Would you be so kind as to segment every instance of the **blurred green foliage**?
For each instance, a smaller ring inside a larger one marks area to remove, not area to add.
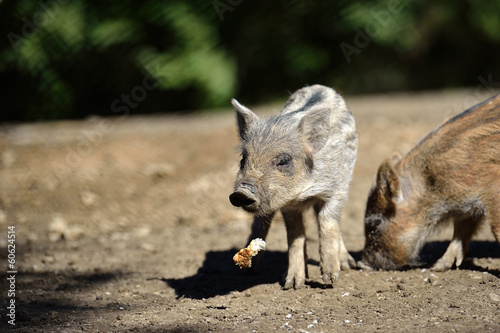
[[[240,0],[192,1],[158,1],[5,0],[0,2],[0,30],[3,35],[0,45],[0,72],[1,92],[0,121],[26,121],[84,117],[91,114],[116,115],[229,107],[229,98],[236,96],[247,104],[286,98],[286,94],[308,84],[320,83],[334,87],[344,93],[367,93],[403,90],[433,89],[460,86],[478,86],[478,76],[490,76],[500,82],[500,0],[443,0],[439,1],[377,0],[322,2],[285,1],[253,2]]]

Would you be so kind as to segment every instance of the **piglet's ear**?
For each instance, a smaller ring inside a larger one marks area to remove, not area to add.
[[[390,158],[390,161],[392,164],[394,166],[401,161],[402,157],[401,156],[398,152],[393,152]]]
[[[381,197],[380,199],[386,203],[392,202],[400,197],[400,185],[399,178],[393,166],[392,157],[383,162],[379,168],[377,175],[377,188]]]
[[[239,103],[236,99],[232,99],[231,102],[235,109],[237,118],[237,122],[239,134],[242,140],[245,141],[247,138],[248,131],[252,123],[253,123],[259,118],[256,114],[249,109]]]
[[[330,134],[330,122],[331,110],[327,109],[318,109],[314,110],[308,111],[306,115],[301,119],[299,124],[298,129],[306,139],[308,145],[312,148],[313,152],[321,150],[325,144]]]

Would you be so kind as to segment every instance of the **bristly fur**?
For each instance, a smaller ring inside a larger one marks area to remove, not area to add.
[[[448,223],[453,223],[454,227],[453,239],[443,257],[434,264],[433,269],[442,270],[460,265],[467,250],[467,245],[482,221],[487,220],[496,239],[500,244],[500,94],[473,107],[454,117],[430,133],[402,159],[398,158],[388,159],[380,166],[376,184],[370,193],[365,216],[365,227],[366,243],[363,252],[363,262],[376,268],[392,269],[418,260],[420,250],[428,237]]]

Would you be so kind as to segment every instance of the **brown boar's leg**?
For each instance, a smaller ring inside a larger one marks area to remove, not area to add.
[[[500,219],[495,220],[497,221],[490,220],[491,228],[492,232],[496,239],[499,244],[500,244]]]
[[[261,238],[265,240],[267,236],[272,220],[276,212],[273,212],[269,214],[264,216],[255,216],[253,221],[251,233],[247,242],[247,246],[254,238]],[[260,251],[257,255],[252,261],[252,266],[250,270],[255,272],[259,271],[260,265],[264,251]]]
[[[448,247],[445,253],[431,268],[431,270],[438,271],[442,271],[450,269],[453,266],[454,262],[457,268],[460,266],[468,249],[468,244],[481,221],[483,218],[464,218],[460,219],[456,219],[454,223],[454,231],[453,238]]]
[[[496,239],[499,244],[500,244],[500,194],[499,192],[497,198],[496,196],[496,201],[491,207],[491,208],[488,213],[488,217],[492,232]],[[499,187],[500,189],[500,184]]]
[[[283,212],[282,211],[287,231],[288,251],[288,269],[287,274],[284,280],[284,289],[289,289],[293,288],[297,289],[302,287],[305,283],[307,259],[306,250],[306,240],[302,212]]]

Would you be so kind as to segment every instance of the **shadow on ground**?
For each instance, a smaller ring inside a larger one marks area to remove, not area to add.
[[[258,272],[254,272],[247,269],[241,269],[235,265],[232,259],[237,250],[237,248],[225,251],[212,251],[207,253],[203,264],[196,274],[189,277],[178,279],[170,279],[166,278],[160,279],[174,289],[178,298],[186,297],[196,299],[209,298],[220,295],[225,295],[235,291],[243,291],[257,285],[266,284],[272,284],[281,281],[282,274],[286,271],[287,257],[285,252],[266,251],[262,260],[260,268]]]
[[[262,260],[260,268],[257,272],[247,269],[239,269],[234,263],[232,259],[237,250],[237,248],[225,251],[212,251],[207,253],[203,264],[196,274],[185,278],[177,279],[161,278],[167,285],[175,290],[177,298],[185,298],[200,299],[213,297],[228,294],[234,291],[242,292],[257,285],[268,284],[281,283],[283,274],[287,271],[287,252],[266,251]],[[306,284],[313,288],[325,288],[322,283],[313,281],[306,281]],[[361,251],[350,253],[358,261],[361,257]],[[319,262],[315,260],[309,259],[307,264],[312,265],[319,266]]]
[[[33,327],[51,327],[55,325],[62,325],[83,313],[95,313],[102,310],[102,307],[85,304],[79,298],[85,291],[94,290],[105,284],[127,278],[131,273],[120,271],[105,271],[98,269],[87,272],[78,272],[69,269],[62,271],[24,271],[16,276],[16,290],[21,292],[16,292],[16,328],[29,331]],[[109,303],[102,306],[107,309],[111,309],[115,304]],[[116,305],[117,311],[120,305]]]
[[[203,299],[228,294],[234,291],[241,292],[257,285],[281,282],[281,278],[286,269],[287,258],[285,252],[268,251],[263,258],[260,270],[255,272],[239,268],[233,264],[232,258],[238,249],[223,251],[212,251],[207,253],[203,264],[195,275],[179,279],[163,278],[159,279],[175,290],[177,298]],[[496,242],[486,241],[472,241],[469,246],[469,254],[460,268],[472,270],[487,271],[491,274],[500,277],[500,271],[488,269],[474,264],[472,258],[500,258],[500,248]],[[428,242],[424,247],[421,254],[422,267],[431,267],[444,253],[449,245],[448,241]],[[356,260],[360,260],[361,252],[350,253]],[[309,264],[318,265],[316,261],[309,260]]]

